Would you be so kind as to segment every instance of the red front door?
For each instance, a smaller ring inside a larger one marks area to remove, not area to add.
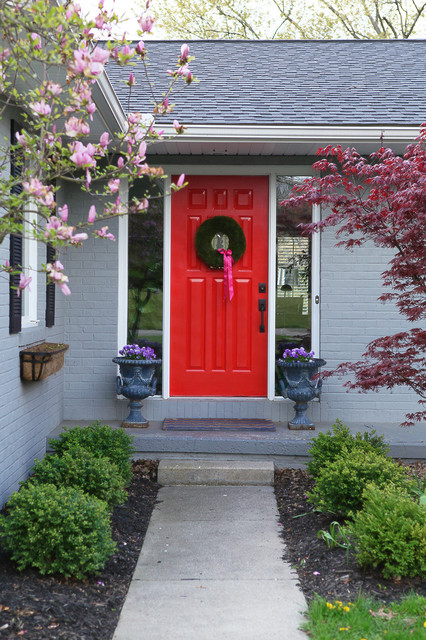
[[[261,313],[258,300],[263,300],[266,307],[268,278],[268,207],[269,184],[267,176],[188,176],[188,187],[172,195],[171,232],[171,323],[170,396],[267,396],[267,312],[263,312],[264,331],[261,331]],[[246,252],[233,266],[234,297],[224,300],[224,269],[212,269],[198,257],[195,246],[195,234],[201,223],[216,215],[232,217],[241,225],[246,239]]]

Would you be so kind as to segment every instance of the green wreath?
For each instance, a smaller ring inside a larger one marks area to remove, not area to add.
[[[229,248],[232,252],[232,256],[234,263],[240,259],[246,250],[246,240],[244,232],[242,228],[237,221],[230,217],[226,216],[216,216],[208,219],[200,225],[196,232],[195,241],[196,250],[199,257],[208,265],[213,268],[223,268],[223,255],[216,249],[212,247],[212,242],[217,234],[221,234],[226,235],[229,239]]]

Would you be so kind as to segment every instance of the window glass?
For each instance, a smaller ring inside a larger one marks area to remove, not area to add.
[[[281,357],[284,350],[302,346],[309,351],[311,347],[311,236],[303,236],[298,224],[310,222],[312,217],[311,206],[306,206],[295,208],[282,208],[279,203],[289,197],[294,185],[303,181],[306,177],[286,176],[277,176],[276,252],[276,351],[276,358]],[[276,387],[277,396],[281,394]]]
[[[148,195],[150,199],[150,204],[147,212],[129,216],[128,263],[128,343],[136,343],[142,346],[149,346],[153,348],[157,358],[162,359],[163,322],[163,183],[143,179],[136,182],[130,193],[130,201],[134,196],[141,199]],[[161,394],[161,375],[158,375],[157,394]]]

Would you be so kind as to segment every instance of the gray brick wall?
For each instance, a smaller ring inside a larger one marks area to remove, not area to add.
[[[42,341],[63,342],[63,301],[57,295],[57,320],[55,326],[49,329],[45,328],[45,279],[42,274],[38,276],[38,313],[39,325],[34,328],[23,329],[20,334],[9,335],[9,278],[4,275],[0,279],[0,386],[1,390],[0,399],[0,507],[4,503],[9,495],[19,487],[19,481],[26,479],[36,457],[43,457],[45,451],[46,437],[62,418],[62,400],[64,380],[63,370],[41,382],[21,382],[19,370],[19,351],[29,344]],[[1,118],[0,123],[0,139],[8,138],[10,125],[8,118]],[[9,254],[9,241],[7,237],[0,245],[0,261],[7,259]],[[39,251],[39,263],[46,261],[45,246],[40,246]]]
[[[385,268],[390,254],[386,251],[367,245],[356,249],[352,252],[334,246],[336,241],[334,231],[328,230],[322,233],[321,246],[321,325],[320,329],[321,355],[327,362],[327,368],[333,368],[342,362],[359,360],[370,341],[377,337],[389,335],[406,328],[408,324],[392,303],[381,303],[376,300],[384,292],[380,275]],[[321,403],[321,420],[325,421],[340,418],[345,421],[359,421],[363,423],[385,422],[400,423],[406,412],[417,409],[417,396],[406,389],[400,388],[391,391],[383,389],[378,392],[360,393],[343,388],[344,380],[333,376],[325,381]]]
[[[116,418],[117,406],[115,391],[116,366],[110,361],[117,354],[118,286],[118,242],[90,237],[78,250],[69,250],[63,260],[66,272],[70,279],[71,296],[67,297],[64,303],[65,341],[71,345],[65,367],[66,384],[64,392],[64,419],[75,420],[112,420]],[[63,185],[58,195],[58,201],[71,202],[69,222],[76,222],[87,218],[87,214],[92,202],[88,196],[69,185]],[[109,224],[109,230],[118,238],[118,220],[112,219]]]

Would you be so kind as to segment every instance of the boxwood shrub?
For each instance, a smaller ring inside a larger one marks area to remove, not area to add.
[[[312,444],[309,451],[311,458],[307,466],[309,473],[315,478],[317,478],[322,468],[342,455],[343,448],[349,452],[355,449],[360,449],[364,451],[374,451],[387,455],[389,452],[389,446],[384,443],[383,436],[378,436],[374,430],[370,432],[366,431],[363,433],[357,432],[354,436],[347,426],[343,424],[340,420],[336,420],[331,432],[329,429],[326,433],[319,433],[317,437],[312,440]]]
[[[129,482],[132,474],[131,457],[135,450],[133,443],[133,437],[129,435],[122,429],[114,429],[107,425],[101,426],[99,421],[85,427],[76,426],[72,428],[63,430],[58,439],[50,439],[49,444],[55,453],[61,455],[67,450],[76,446],[83,448],[89,451],[94,455],[98,457],[105,457],[115,464],[126,483]]]
[[[318,510],[342,515],[346,517],[350,516],[351,512],[355,512],[362,507],[364,488],[372,482],[380,488],[390,484],[407,492],[412,486],[413,482],[409,477],[406,470],[400,465],[383,454],[373,450],[355,449],[349,450],[343,447],[340,457],[321,468],[313,490],[307,494],[309,500]]]
[[[391,486],[380,489],[373,485],[368,485],[365,489],[363,495],[363,508],[354,515],[353,521],[348,526],[348,532],[354,544],[358,561],[363,566],[372,566],[380,569],[386,578],[426,576],[426,506],[421,505],[404,492]]]
[[[91,452],[79,447],[74,447],[64,451],[62,455],[47,455],[42,461],[36,460],[30,482],[53,484],[58,487],[72,487],[81,490],[106,502],[110,508],[125,502],[128,496],[124,488],[124,480],[117,467],[107,458],[97,457]]]
[[[0,515],[0,541],[20,570],[30,567],[37,569],[43,574],[61,574],[67,577],[82,579],[101,570],[114,552],[116,546],[111,536],[110,515],[106,503],[79,490],[71,488],[58,488],[51,484],[41,485],[29,483],[12,495],[7,504],[7,515]]]

